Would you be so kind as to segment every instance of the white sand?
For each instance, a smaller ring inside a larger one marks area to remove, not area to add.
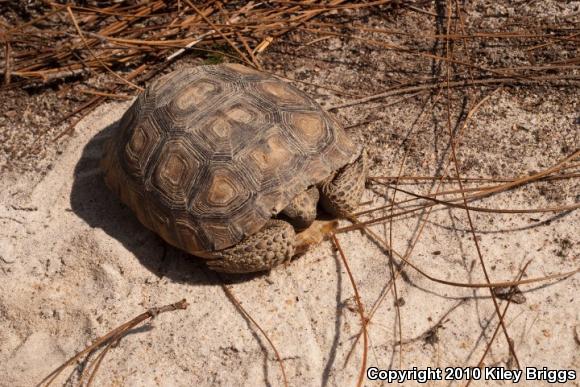
[[[103,130],[121,116],[126,104],[106,104],[79,125],[74,136],[45,177],[2,175],[0,190],[0,383],[4,386],[32,385],[89,342],[147,309],[187,298],[189,309],[160,315],[150,324],[133,332],[108,353],[96,380],[96,385],[281,385],[280,368],[264,337],[232,306],[214,275],[203,269],[198,260],[167,246],[139,223],[104,186],[98,167]],[[353,291],[344,267],[328,241],[298,260],[265,276],[244,277],[230,288],[279,349],[291,385],[354,385],[361,362],[360,342],[348,364],[343,365],[360,325],[359,316],[354,310]],[[497,323],[488,291],[439,285],[407,267],[404,278],[397,281],[398,295],[406,301],[400,309],[404,341],[421,335],[464,297],[468,299],[447,316],[431,345],[420,339],[404,345],[400,364],[392,293],[379,307],[369,327],[368,365],[389,368],[475,366],[492,331],[481,332],[490,319],[492,328]],[[524,262],[533,260],[526,273],[529,278],[577,268],[579,214],[574,211],[542,224],[529,218],[549,219],[554,214],[524,215],[472,214],[481,239],[480,244],[493,282],[513,279]],[[522,286],[528,302],[510,306],[506,322],[522,366],[578,369],[580,364],[578,334],[580,303],[578,299],[579,275],[542,286]],[[460,282],[484,282],[463,210],[434,210],[411,259],[433,277]],[[390,279],[387,257],[370,239],[357,231],[338,235],[368,311]],[[395,249],[403,253],[416,230],[418,218],[397,219],[393,233]],[[499,208],[539,207],[523,194],[498,196],[475,204]],[[501,332],[484,363],[488,365],[512,366],[504,337]],[[559,242],[567,238],[572,246],[558,254]],[[69,368],[58,381],[64,382],[74,369]],[[382,200],[368,192],[366,196],[380,205]],[[515,171],[528,168],[525,157]],[[380,233],[387,232],[380,226],[373,228]]]

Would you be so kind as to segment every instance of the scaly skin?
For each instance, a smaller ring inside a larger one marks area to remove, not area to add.
[[[316,186],[311,188],[296,196],[292,201],[281,213],[287,221],[293,225],[295,229],[300,230],[308,228],[316,218],[316,207],[319,200],[319,192]]]
[[[331,214],[339,218],[345,217],[351,214],[358,206],[365,187],[365,183],[368,172],[368,165],[366,151],[363,149],[360,156],[352,163],[347,165],[325,180],[320,185],[320,191],[321,195],[320,202],[323,208]]]
[[[352,163],[345,166],[320,184],[319,188],[313,187],[299,195],[281,212],[289,220],[271,219],[259,232],[248,237],[236,245],[212,254],[214,258],[207,262],[208,267],[216,271],[232,273],[245,273],[269,270],[276,266],[289,261],[295,254],[297,241],[295,229],[307,228],[314,220],[316,216],[316,207],[320,191],[320,201],[324,209],[336,217],[344,217],[350,214],[357,208],[364,190],[368,169],[366,153],[363,149],[360,156]],[[308,239],[309,228],[301,233],[302,239]]]
[[[295,232],[293,227],[287,222],[280,220],[273,219],[268,222],[259,232],[246,238],[236,245],[226,249],[216,252],[214,255],[216,259],[209,260],[207,264],[210,269],[220,272],[235,273],[247,273],[268,270],[275,266],[290,260],[294,254]]]

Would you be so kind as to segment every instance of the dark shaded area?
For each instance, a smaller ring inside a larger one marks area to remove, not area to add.
[[[92,227],[101,229],[124,245],[146,268],[159,277],[168,277],[173,281],[192,284],[217,285],[215,278],[208,277],[203,260],[186,253],[169,245],[154,233],[143,226],[129,208],[122,203],[118,197],[106,187],[99,164],[101,156],[103,144],[116,128],[117,122],[106,127],[98,133],[87,143],[77,164],[74,171],[74,180],[70,200],[72,210]]]

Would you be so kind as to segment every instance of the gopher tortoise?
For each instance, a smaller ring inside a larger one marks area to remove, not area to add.
[[[207,259],[207,265],[215,271],[241,273],[264,271],[289,260],[304,247],[298,245],[302,234],[307,233],[317,214],[317,205],[334,217],[344,217],[356,208],[363,192],[367,171],[366,151],[348,137],[339,123],[303,92],[274,76],[236,64],[222,64],[184,68],[165,75],[154,82],[140,95],[126,112],[112,135],[105,144],[101,163],[106,184],[136,215],[141,223],[161,236],[166,242],[196,256]]]

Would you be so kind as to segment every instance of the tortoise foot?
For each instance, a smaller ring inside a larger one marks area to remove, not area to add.
[[[294,254],[295,250],[295,239],[296,235],[292,226],[287,222],[280,220],[270,220],[259,232],[246,238],[236,245],[212,254],[215,258],[207,262],[208,267],[213,270],[220,272],[233,273],[248,273],[269,270],[274,267],[290,260]]]
[[[353,162],[347,165],[321,183],[321,196],[320,201],[323,208],[331,214],[337,217],[344,217],[350,215],[358,206],[365,187],[365,182],[368,170],[368,165],[366,151],[363,149],[359,157]]]

